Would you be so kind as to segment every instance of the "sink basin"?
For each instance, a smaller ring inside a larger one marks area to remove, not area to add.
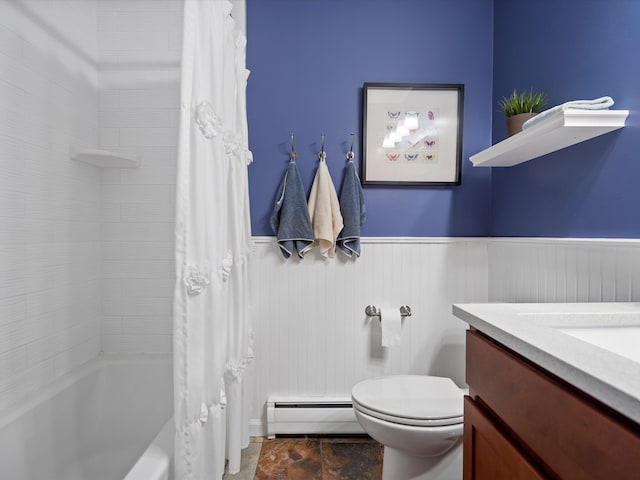
[[[557,328],[557,330],[578,339],[640,363],[640,326],[619,326],[617,327],[571,327]]]

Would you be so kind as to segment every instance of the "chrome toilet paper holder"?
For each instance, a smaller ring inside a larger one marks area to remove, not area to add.
[[[365,314],[369,317],[378,317],[379,321],[381,318],[381,310],[374,305],[369,305],[365,307]],[[400,308],[400,314],[403,318],[408,317],[412,315],[411,307],[407,305],[401,305]]]

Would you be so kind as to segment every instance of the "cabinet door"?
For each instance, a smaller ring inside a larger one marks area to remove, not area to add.
[[[542,480],[548,477],[540,473],[528,460],[484,413],[478,405],[469,397],[465,397],[464,412],[464,442],[463,446],[464,480]]]

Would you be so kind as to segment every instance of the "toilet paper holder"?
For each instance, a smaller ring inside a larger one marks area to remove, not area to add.
[[[365,309],[365,314],[369,317],[378,317],[380,321],[381,314],[381,310],[377,307],[373,305],[368,305]],[[400,308],[400,313],[402,317],[408,317],[412,315],[411,307],[407,305],[401,305]]]

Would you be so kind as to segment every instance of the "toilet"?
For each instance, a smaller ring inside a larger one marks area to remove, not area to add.
[[[462,480],[463,399],[465,391],[458,388],[450,378],[430,376],[408,375],[394,375],[363,380],[352,388],[352,398],[354,413],[362,428],[373,438],[384,445],[383,480]]]

